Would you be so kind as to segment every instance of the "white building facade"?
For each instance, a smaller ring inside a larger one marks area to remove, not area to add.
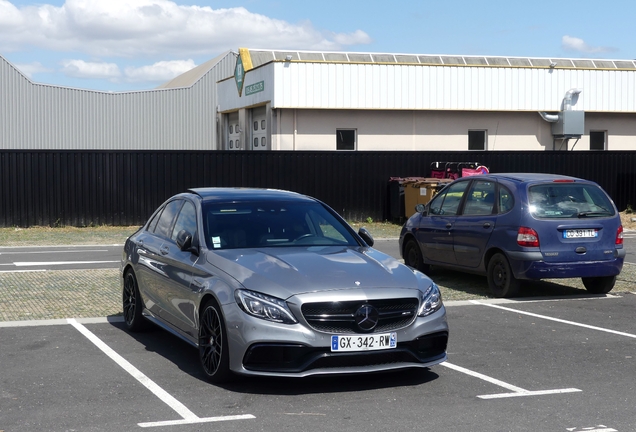
[[[425,56],[240,50],[241,63],[251,65],[246,70],[241,93],[234,76],[218,83],[219,112],[224,116],[223,127],[244,130],[239,149],[264,150],[357,150],[361,151],[446,150],[636,150],[636,64],[632,61]],[[563,111],[574,111],[574,130],[563,130]],[[266,126],[267,146],[250,136],[262,125]],[[222,133],[221,142],[225,149],[236,149],[235,142],[227,141]],[[264,113],[265,119],[250,121],[254,110]]]
[[[381,151],[475,150],[500,151],[523,150],[636,150],[636,62],[629,60],[562,59],[319,52],[300,52],[239,49],[239,53],[229,51],[151,91],[110,93],[35,84],[0,56],[0,149],[192,150]]]

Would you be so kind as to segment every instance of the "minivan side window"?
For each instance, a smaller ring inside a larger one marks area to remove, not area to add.
[[[513,208],[514,204],[514,200],[512,192],[507,188],[500,184],[498,198],[499,196],[498,206],[499,204],[499,213],[505,213],[509,211]]]
[[[467,195],[463,213],[465,215],[488,215],[492,214],[495,203],[495,182],[491,180],[475,180]]]
[[[430,206],[430,213],[436,215],[456,215],[465,190],[470,182],[466,181],[462,181],[451,185],[444,189],[439,196],[435,197]]]

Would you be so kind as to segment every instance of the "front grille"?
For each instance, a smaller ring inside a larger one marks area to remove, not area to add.
[[[302,314],[309,325],[315,330],[332,334],[355,333],[360,333],[354,319],[355,313],[362,305],[367,304],[371,305],[379,311],[379,319],[378,324],[373,331],[375,333],[391,331],[406,327],[415,319],[419,302],[418,298],[405,298],[403,299],[361,300],[352,301],[307,303],[302,305]]]
[[[344,353],[338,353],[330,352],[329,348],[314,348],[297,344],[261,343],[250,346],[243,359],[243,365],[247,370],[265,372],[297,373],[315,369],[339,369],[381,366],[388,366],[399,363],[411,363],[415,365],[439,360],[445,355],[448,338],[448,332],[440,332],[432,334],[425,335],[408,342],[399,342],[397,348],[388,350]]]

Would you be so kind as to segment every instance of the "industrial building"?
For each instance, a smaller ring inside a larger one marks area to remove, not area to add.
[[[240,48],[238,52],[228,51],[152,90],[114,93],[63,87],[35,83],[0,56],[0,149],[99,150],[368,151],[424,151],[439,150],[474,151],[636,150],[636,61],[628,60],[461,56],[260,50]]]

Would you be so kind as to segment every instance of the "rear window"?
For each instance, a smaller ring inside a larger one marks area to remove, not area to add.
[[[595,185],[576,183],[550,183],[531,186],[528,190],[528,197],[530,212],[534,217],[547,219],[560,218],[587,218],[615,216],[615,210],[610,200],[601,188]]]

